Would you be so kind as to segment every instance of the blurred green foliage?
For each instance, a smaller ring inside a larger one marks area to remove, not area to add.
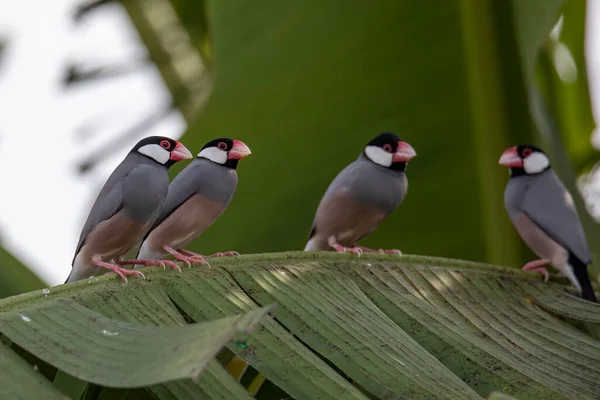
[[[581,33],[585,4],[577,1],[402,1],[348,2],[339,0],[326,2],[306,1],[301,5],[285,2],[206,2],[207,10],[197,15],[208,16],[215,90],[204,110],[183,138],[187,146],[197,150],[208,140],[222,135],[245,140],[254,154],[239,164],[239,188],[226,214],[193,245],[195,251],[207,252],[234,249],[245,253],[300,249],[304,246],[316,206],[330,181],[343,167],[355,159],[367,141],[382,130],[393,130],[414,146],[418,154],[408,167],[409,191],[404,203],[376,232],[362,242],[367,246],[399,248],[405,252],[480,260],[517,266],[534,256],[519,240],[505,213],[502,198],[508,172],[496,164],[501,151],[517,142],[539,142],[528,102],[531,88],[541,83],[533,80],[539,52],[547,47],[548,35],[566,4],[565,37],[578,46],[574,53],[582,55]],[[190,27],[191,13],[182,11],[193,2],[180,0],[173,3]],[[579,112],[589,141],[591,115],[588,106]],[[587,99],[587,81],[578,81],[577,99]]]
[[[247,253],[303,249],[317,204],[329,183],[342,168],[356,158],[367,141],[382,130],[393,130],[413,145],[419,154],[408,167],[409,191],[405,202],[376,232],[362,242],[366,246],[400,248],[403,252],[470,259],[516,266],[534,257],[518,238],[501,204],[507,172],[496,164],[500,153],[508,146],[520,142],[536,142],[547,145],[557,172],[573,190],[575,173],[594,165],[598,157],[589,140],[593,128],[584,58],[585,2],[576,0],[446,0],[349,2],[341,0],[322,2],[308,0],[300,4],[270,0],[261,2],[172,0],[171,4],[212,76],[214,87],[210,100],[182,140],[195,152],[208,140],[222,135],[244,140],[254,152],[239,165],[240,184],[228,211],[191,248],[206,253],[231,249]],[[186,110],[185,116],[196,115],[185,102],[190,97],[179,71],[166,61],[174,49],[157,42],[162,33],[147,24],[137,27],[151,54],[176,99],[175,105]],[[550,135],[533,122],[531,93],[539,92],[548,112],[540,117],[554,127]],[[136,25],[145,8],[159,3],[123,0]],[[566,47],[576,70],[575,79],[566,79],[559,73]],[[583,215],[592,246],[599,242],[597,225]],[[562,29],[548,35],[562,13]],[[173,176],[184,166],[175,166]],[[581,199],[576,199],[582,212]]]
[[[0,247],[0,298],[7,297],[25,292],[43,288],[47,286],[41,279],[27,268],[6,250]]]

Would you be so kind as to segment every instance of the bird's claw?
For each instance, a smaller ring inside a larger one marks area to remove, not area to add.
[[[182,254],[173,254],[173,257],[177,260],[186,264],[188,268],[192,268],[191,267],[192,264],[203,265],[207,265],[210,267],[209,263],[205,261],[203,257],[201,256],[186,256]]]
[[[402,255],[402,252],[400,250],[396,249],[378,249],[377,252],[381,254],[401,255]]]
[[[359,246],[354,245],[354,246],[349,247],[345,247],[339,244],[336,239],[335,236],[331,236],[328,240],[328,245],[334,249],[338,252],[349,252],[355,254],[360,257],[363,252],[363,249]]]
[[[345,248],[344,250],[345,252],[349,252],[355,254],[359,257],[362,255],[363,251],[362,249],[355,247],[351,247],[349,248]]]
[[[105,274],[115,274],[119,276],[123,281],[127,283],[128,281],[127,277],[124,275],[129,275],[140,276],[143,278],[141,279],[146,279],[144,274],[143,273],[139,271],[122,268],[117,269],[119,270],[111,270]]]
[[[346,252],[355,254],[359,257],[362,255],[363,251],[361,248],[357,247],[345,247],[338,244],[331,246],[338,252]]]
[[[133,265],[138,264],[136,265],[153,266],[160,266],[166,269],[167,264],[171,268],[180,272],[181,272],[181,268],[175,263],[171,261],[167,260],[151,260],[141,259],[139,260],[119,260],[116,264],[123,265],[129,265],[129,264]]]
[[[205,257],[205,258],[224,257],[235,256],[239,256],[240,254],[239,252],[235,251],[229,251],[225,252],[219,252]]]
[[[193,264],[202,265],[206,265],[210,268],[211,268],[210,264],[205,260],[203,256],[198,256],[200,257],[191,257],[189,258]]]
[[[548,282],[549,278],[549,274],[546,268],[542,267],[539,267],[535,268],[531,268],[527,271],[538,272],[542,274],[544,278],[544,282]]]
[[[181,267],[174,262],[173,261],[165,260],[163,262],[164,265],[168,265],[171,269],[175,270],[181,273],[182,272]]]
[[[353,248],[357,248],[361,250],[362,250],[362,252],[370,253],[389,254],[397,255],[401,255],[403,253],[399,250],[395,249],[385,250],[387,249],[382,249],[374,250],[367,247],[362,246],[355,244],[351,247]]]
[[[123,268],[118,265],[114,263],[102,261],[102,260],[98,258],[96,259],[92,259],[93,264],[99,267],[105,268],[113,273],[117,274],[120,278],[126,282],[128,281],[125,275],[129,275],[140,276],[145,280],[145,275],[141,272],[136,270]],[[122,262],[121,260],[116,263]]]
[[[552,263],[551,262],[551,261],[547,259],[539,259],[541,260],[537,260],[529,262],[523,266],[522,270],[525,271],[539,272],[540,273],[544,276],[544,282],[548,282],[549,278],[549,274],[546,268],[542,266]]]
[[[191,264],[190,257],[184,256],[178,256],[174,255],[174,258],[179,261],[183,262],[186,264],[188,268],[191,268]]]

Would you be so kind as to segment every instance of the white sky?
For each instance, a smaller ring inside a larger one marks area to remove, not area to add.
[[[66,65],[76,60],[93,64],[135,61],[145,54],[145,50],[125,12],[118,4],[103,7],[79,25],[72,22],[71,14],[79,0],[1,0],[0,5],[0,36],[6,36],[9,42],[0,72],[0,170],[7,171],[1,174],[0,188],[12,188],[0,196],[0,226],[3,246],[32,268],[51,285],[61,283],[66,279],[81,227],[98,191],[107,177],[139,138],[133,138],[90,174],[83,177],[77,174],[74,167],[97,147],[107,145],[127,127],[137,122],[169,100],[169,95],[154,67],[146,67],[138,73],[115,79],[102,79],[96,84],[85,84],[65,90],[61,82]],[[150,131],[143,132],[140,136],[163,135],[178,138],[186,126],[179,114],[174,114]],[[96,130],[89,140],[81,140],[79,129],[92,124]]]
[[[66,65],[78,60],[92,65],[134,62],[145,54],[145,49],[124,10],[117,4],[102,7],[81,24],[74,24],[70,15],[81,0],[1,0],[0,5],[0,37],[7,37],[9,42],[0,70],[0,150],[1,188],[5,190],[0,197],[0,229],[2,245],[34,270],[51,285],[62,283],[67,277],[80,230],[95,196],[107,177],[139,138],[133,138],[90,174],[82,177],[76,173],[75,166],[98,146],[103,147],[124,130],[169,101],[169,95],[155,68],[151,66],[121,78],[103,79],[96,84],[84,84],[65,90],[61,82]],[[589,1],[588,6],[588,64],[596,120],[600,120],[600,24],[589,23],[600,20],[600,1]],[[186,127],[180,114],[174,113],[150,131],[143,132],[139,136],[162,135],[178,138]],[[93,127],[91,138],[84,140],[80,135],[81,127]]]

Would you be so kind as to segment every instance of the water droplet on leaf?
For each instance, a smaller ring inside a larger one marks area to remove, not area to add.
[[[31,320],[32,319],[27,316],[23,314],[19,313],[20,316],[22,320],[26,322],[30,322]]]

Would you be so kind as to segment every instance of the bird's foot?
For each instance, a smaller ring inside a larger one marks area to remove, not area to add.
[[[227,251],[225,252],[218,252],[206,257],[206,258],[223,257],[239,256],[240,254],[239,252],[235,251]]]
[[[360,257],[362,255],[363,251],[361,248],[357,247],[345,247],[338,244],[333,246],[332,246],[336,251],[341,252],[347,252],[355,254]]]
[[[117,264],[122,265],[132,265],[155,266],[162,266],[165,270],[167,265],[172,269],[176,270],[181,273],[181,268],[174,262],[167,260],[157,260],[135,259],[132,260],[121,260],[117,261]]]
[[[547,282],[549,279],[549,274],[546,268],[542,267],[551,263],[551,261],[547,259],[539,259],[541,260],[537,260],[529,262],[522,267],[523,272],[524,271],[530,271],[537,272],[541,273],[544,277],[544,281]]]
[[[402,252],[400,250],[396,249],[378,249],[378,251],[376,252],[383,254],[401,255],[402,255]]]
[[[333,235],[328,240],[328,242],[329,246],[333,248],[338,252],[347,252],[355,254],[360,257],[363,252],[363,251],[359,246],[345,247],[339,244]]]
[[[207,265],[210,267],[209,263],[205,261],[203,256],[195,253],[192,253],[195,255],[188,255],[182,254],[185,252],[180,249],[176,250],[169,246],[164,245],[163,249],[173,256],[177,260],[183,262],[189,267],[193,264],[203,265]],[[188,254],[192,252],[184,251]]]
[[[388,249],[382,249],[374,250],[363,246],[355,245],[352,247],[361,249],[363,252],[370,253],[391,254],[397,255],[401,255],[403,253],[399,250],[395,249],[391,249],[387,250]]]
[[[130,269],[122,268],[119,265],[103,261],[98,258],[93,258],[92,261],[94,265],[100,267],[105,268],[118,275],[123,280],[126,282],[128,281],[125,275],[129,275],[140,276],[145,280],[145,276],[142,272]]]
[[[223,257],[234,256],[238,256],[241,254],[235,251],[220,252],[207,256],[202,255],[188,250],[183,249],[179,249],[179,252],[187,256],[204,259],[205,258]]]

